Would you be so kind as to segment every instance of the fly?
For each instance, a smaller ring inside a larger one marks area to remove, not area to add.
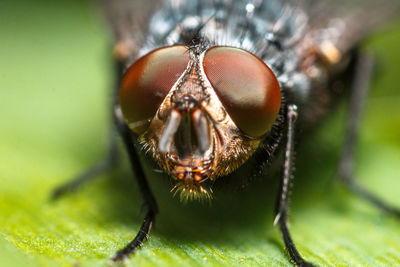
[[[289,189],[292,177],[294,141],[301,133],[295,129],[306,131],[322,120],[337,98],[345,94],[346,88],[350,88],[350,106],[346,137],[337,176],[349,189],[387,212],[400,215],[400,210],[386,204],[365,189],[352,178],[352,166],[357,127],[372,68],[372,59],[360,51],[359,44],[374,28],[399,13],[400,5],[391,1],[361,1],[350,4],[346,1],[268,0],[199,0],[141,1],[115,0],[102,2],[117,43],[113,51],[117,64],[118,83],[114,91],[113,115],[119,133],[127,149],[134,174],[139,186],[146,209],[145,219],[135,239],[111,259],[115,261],[124,260],[141,245],[150,232],[158,208],[139,161],[139,153],[144,150],[174,182],[171,192],[180,196],[183,201],[212,199],[212,183],[230,179],[239,167],[259,163],[249,177],[257,174],[283,152],[283,160],[280,190],[277,199],[274,224],[279,226],[286,248],[293,262],[300,266],[312,266],[297,251],[287,226]],[[109,152],[105,160],[73,181],[57,189],[53,194],[57,197],[115,166],[116,142],[112,139]]]

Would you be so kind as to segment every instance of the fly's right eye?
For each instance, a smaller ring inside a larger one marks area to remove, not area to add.
[[[142,134],[147,128],[149,123],[156,113],[160,105],[172,87],[183,73],[188,65],[189,59],[187,48],[184,46],[175,46],[165,47],[152,51],[140,58],[133,64],[129,68],[124,75],[121,83],[120,92],[120,105],[125,120],[132,131],[138,134]]]
[[[280,109],[281,101],[281,93],[279,83],[275,75],[272,71],[261,59],[247,51],[232,47],[216,46],[211,48],[206,52],[203,62],[204,71],[225,109],[240,130],[248,136],[255,138],[259,138],[267,133],[271,128],[276,119]]]

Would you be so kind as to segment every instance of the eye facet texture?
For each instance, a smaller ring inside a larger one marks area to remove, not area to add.
[[[187,48],[181,45],[160,48],[149,53],[140,58],[133,64],[129,68],[124,75],[121,83],[120,92],[120,105],[125,119],[132,131],[138,134],[142,134],[147,128],[151,120],[162,102],[172,87],[183,73],[188,65],[189,60]]]
[[[256,56],[242,49],[230,47],[217,46],[209,49],[206,53],[203,62],[204,71],[220,100],[228,113],[240,130],[250,137],[259,137],[267,133],[272,126],[279,112],[281,101],[281,95],[279,83],[270,68],[261,60]]]

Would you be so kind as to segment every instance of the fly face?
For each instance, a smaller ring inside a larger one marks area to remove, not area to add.
[[[131,130],[140,136],[141,143],[163,170],[178,182],[172,190],[180,193],[182,199],[211,198],[211,190],[206,182],[231,173],[248,159],[258,147],[263,138],[270,130],[280,110],[281,96],[279,83],[268,66],[254,55],[242,49],[220,46],[210,47],[205,40],[201,40],[194,46],[189,47],[181,45],[165,47],[152,51],[135,62],[128,70],[123,78],[120,93],[120,100],[122,112]]]

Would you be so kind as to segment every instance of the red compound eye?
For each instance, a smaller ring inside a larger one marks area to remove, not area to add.
[[[261,60],[256,56],[244,50],[231,47],[224,47],[220,46],[211,48],[206,52],[203,63],[204,71],[220,100],[228,113],[237,126],[247,135],[253,137],[260,137],[268,132],[271,128],[279,112],[281,101],[281,95],[279,83],[270,68]]]
[[[138,134],[143,133],[147,128],[151,119],[153,118],[160,105],[172,87],[183,73],[187,66],[189,60],[187,48],[179,45],[175,46],[165,47],[152,51],[140,58],[133,64],[129,67],[122,80],[120,90],[120,103],[123,115],[131,130]]]

